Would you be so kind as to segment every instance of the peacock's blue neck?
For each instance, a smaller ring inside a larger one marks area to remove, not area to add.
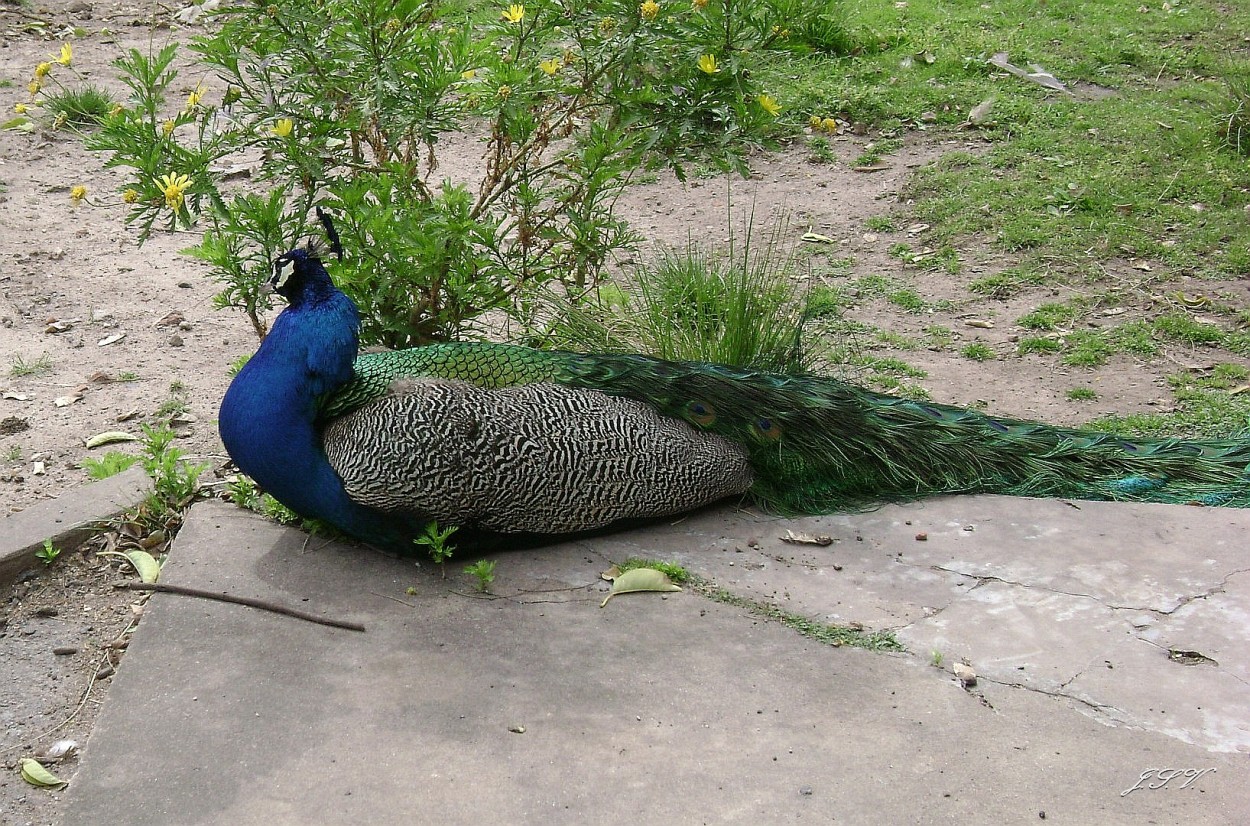
[[[349,533],[368,538],[383,530],[379,516],[352,501],[325,456],[316,422],[319,399],[351,379],[358,346],[358,309],[348,297],[332,287],[300,295],[280,315],[257,351],[236,376],[220,404],[219,429],[223,443],[238,467],[274,498],[301,515],[322,519]]]

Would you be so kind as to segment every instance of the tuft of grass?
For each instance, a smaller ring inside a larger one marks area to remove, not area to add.
[[[76,88],[68,88],[48,94],[44,103],[44,109],[54,119],[54,123],[76,126],[100,125],[116,103],[107,91],[88,83]]]
[[[853,305],[853,301],[845,289],[835,286],[819,285],[812,288],[806,295],[804,309],[804,316],[809,319],[816,319],[828,317],[841,317],[846,310]]]
[[[475,578],[475,586],[478,591],[482,593],[487,593],[495,578],[494,572],[496,565],[496,560],[480,560],[464,568],[465,573]]]
[[[637,288],[631,296],[618,289],[607,301],[601,288],[596,301],[568,307],[547,336],[556,345],[579,349],[587,346],[621,352],[643,352],[670,360],[712,362],[782,373],[801,372],[807,367],[801,347],[802,328],[812,309],[796,296],[793,286],[798,265],[792,250],[782,246],[787,226],[782,220],[766,238],[758,239],[749,225],[743,242],[732,241],[724,254],[693,242],[681,249],[663,248],[655,261],[636,270]],[[823,312],[829,312],[842,301],[825,292]]]
[[[1092,388],[1086,387],[1076,387],[1068,390],[1065,395],[1067,399],[1074,401],[1093,401],[1098,399],[1098,394]]]
[[[915,291],[911,289],[899,289],[891,292],[887,294],[886,298],[888,302],[905,310],[912,313],[918,313],[924,311],[927,305],[924,299]]]
[[[1017,345],[1017,354],[1024,355],[1033,353],[1042,354],[1049,354],[1056,353],[1063,349],[1063,345],[1058,339],[1046,337],[1029,337],[1020,339]]]
[[[1153,337],[1153,329],[1149,323],[1142,321],[1136,321],[1114,328],[1106,333],[1107,342],[1117,350],[1144,358],[1149,358],[1159,355],[1160,347]]]
[[[1250,155],[1250,81],[1240,78],[1227,80],[1229,100],[1218,119],[1217,126],[1219,136],[1224,146],[1241,155]]]
[[[961,349],[961,355],[965,358],[979,362],[995,359],[995,354],[993,349],[983,342],[974,342],[967,345]]]
[[[1016,320],[1018,325],[1027,329],[1046,331],[1054,331],[1070,324],[1079,316],[1081,310],[1069,303],[1045,303]]]
[[[44,353],[33,360],[28,360],[21,354],[16,354],[11,358],[10,375],[15,378],[47,374],[51,372],[53,364],[49,354]]]
[[[876,232],[893,232],[897,231],[894,223],[891,217],[887,216],[871,216],[865,220],[865,226],[869,231]]]
[[[1172,313],[1157,318],[1153,323],[1154,329],[1167,339],[1192,345],[1203,344],[1221,344],[1225,338],[1225,332],[1216,325],[1200,322],[1188,315],[1180,313]]]
[[[968,289],[973,293],[994,299],[1003,300],[1011,298],[1030,286],[1035,286],[1045,282],[1045,274],[1029,266],[1012,267],[977,279],[969,284]]]
[[[809,159],[814,163],[827,164],[831,164],[835,163],[837,159],[827,138],[820,136],[814,136],[808,139],[807,146],[809,153]]]

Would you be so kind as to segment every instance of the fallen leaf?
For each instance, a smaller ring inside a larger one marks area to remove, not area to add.
[[[121,431],[106,431],[90,437],[84,440],[85,447],[89,449],[98,447],[109,444],[124,442],[137,441],[138,437],[132,434]]]
[[[141,582],[148,584],[154,583],[158,580],[161,566],[149,552],[142,550],[132,550],[124,553],[116,551],[103,551],[97,552],[97,556],[117,556],[127,560],[139,575]]]
[[[964,322],[966,326],[984,329],[990,329],[994,328],[994,323],[991,321],[980,319],[969,319]]]
[[[831,244],[836,243],[836,239],[828,236],[812,232],[809,231],[803,234],[800,240],[804,242],[817,243],[822,243]]]
[[[1196,651],[1176,649],[1169,649],[1168,654],[1169,660],[1185,665],[1198,665],[1202,664],[1215,665],[1219,665],[1215,660],[1201,653]]]
[[[682,590],[679,586],[675,585],[664,572],[649,568],[636,568],[621,574],[614,579],[610,592],[601,604],[601,608],[605,606],[610,599],[618,594],[644,592],[676,592]]]
[[[833,540],[830,536],[824,535],[816,535],[805,533],[796,533],[787,529],[786,534],[781,537],[781,541],[793,544],[808,544],[820,546],[827,546],[832,544]]]
[[[39,787],[61,788],[66,785],[66,781],[61,780],[46,769],[36,759],[27,757],[21,759],[19,763],[21,776],[28,784]]]
[[[25,394],[9,391],[3,391],[2,397],[7,400],[27,401],[31,400],[31,397]]]
[[[603,580],[611,582],[621,575],[620,567],[614,564],[600,575]]]
[[[63,739],[55,742],[35,756],[38,761],[58,761],[72,756],[79,750],[79,745],[77,741],[67,739]]]
[[[905,231],[910,235],[916,235],[922,233],[930,228],[930,225],[923,223],[916,223],[907,227]]]
[[[853,172],[870,173],[888,170],[890,168],[888,164],[882,163],[878,163],[876,164],[851,167]]]
[[[970,110],[967,121],[970,125],[981,125],[987,121],[995,102],[995,98],[988,98]]]
[[[55,398],[54,403],[56,407],[65,407],[82,400],[85,397],[80,392],[67,395]]]
[[[124,339],[126,336],[126,332],[120,332],[108,336],[98,341],[96,346],[107,346],[118,342]]]
[[[1122,314],[1126,312],[1126,308],[1122,307],[1114,307],[1102,311],[1102,316],[1117,316]]]

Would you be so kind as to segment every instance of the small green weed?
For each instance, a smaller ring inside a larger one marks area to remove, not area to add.
[[[942,652],[936,649],[931,652],[930,663],[934,668],[942,668],[944,660],[944,656]]]
[[[974,342],[967,345],[961,349],[961,355],[965,358],[979,362],[995,359],[995,353],[993,349],[983,342]]]
[[[637,557],[631,557],[616,565],[617,569],[622,573],[639,568],[647,568],[661,571],[668,576],[669,580],[676,584],[683,584],[691,581],[691,575],[684,567],[676,563],[672,563]]]
[[[90,478],[97,480],[105,479],[118,474],[140,461],[140,457],[115,451],[109,451],[99,458],[88,457],[82,461],[81,466],[87,473]]]
[[[935,350],[942,350],[950,346],[954,343],[954,332],[948,328],[940,325],[929,325],[924,329],[924,333],[926,341],[926,346]]]
[[[58,558],[62,551],[58,548],[54,546],[50,538],[44,540],[43,547],[35,552],[35,556],[39,559],[46,565],[50,565]]]
[[[22,455],[22,448],[18,445],[14,444],[5,449],[5,461],[10,462],[20,462]]]
[[[195,464],[185,461],[185,453],[172,445],[177,434],[166,426],[154,427],[143,424],[144,441],[142,462],[146,472],[153,480],[154,493],[151,498],[157,513],[167,513],[177,511],[189,503],[199,489],[198,477],[212,465],[208,462]]]
[[[436,521],[432,521],[425,526],[424,533],[415,539],[413,543],[426,547],[430,556],[437,564],[441,565],[452,556],[455,549],[447,540],[458,530],[458,526],[451,526],[445,529],[440,529]]]
[[[1117,350],[1144,358],[1149,358],[1159,355],[1160,347],[1153,337],[1153,329],[1149,323],[1142,321],[1136,321],[1114,328],[1106,333],[1107,342]]]
[[[496,560],[480,560],[464,568],[464,573],[472,576],[476,579],[475,586],[478,591],[484,593],[488,592],[489,588],[495,577],[494,573],[496,565]]]
[[[809,160],[815,163],[827,164],[831,164],[835,163],[837,159],[827,138],[820,136],[813,136],[808,140],[807,147],[809,151]]]
[[[873,232],[892,232],[897,231],[894,223],[891,217],[887,216],[871,216],[865,220],[865,228]]]
[[[116,377],[116,381],[126,383],[138,381],[140,377],[135,371],[120,371]]]
[[[229,377],[234,377],[250,359],[252,355],[251,353],[242,355],[231,361],[227,371]]]
[[[1218,120],[1218,131],[1223,144],[1234,152],[1244,155],[1250,155],[1250,81],[1238,78],[1228,80],[1229,102]]]
[[[886,297],[888,302],[905,310],[912,313],[918,313],[924,311],[927,305],[924,299],[915,291],[911,289],[902,289],[890,292]]]
[[[53,364],[49,354],[43,353],[38,357],[29,361],[21,354],[14,355],[11,361],[10,374],[14,378],[48,374],[52,370]]]
[[[1097,400],[1099,396],[1092,388],[1086,387],[1074,387],[1065,392],[1066,398],[1073,401],[1090,401]]]
[[[815,319],[829,317],[839,317],[854,303],[844,288],[833,286],[819,285],[811,288],[805,299],[804,316],[809,319]]]

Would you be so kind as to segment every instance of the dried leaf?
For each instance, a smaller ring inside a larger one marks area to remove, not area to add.
[[[66,785],[66,781],[61,780],[50,772],[35,759],[27,757],[20,760],[20,772],[24,781],[33,786],[41,787],[60,788]]]
[[[964,322],[966,326],[984,329],[990,329],[994,328],[994,323],[991,321],[981,319],[977,319],[969,319]]]
[[[833,543],[832,537],[825,535],[816,535],[805,533],[796,533],[787,529],[786,534],[781,537],[781,541],[793,544],[808,544],[820,546],[827,546]]]
[[[992,111],[995,102],[995,98],[988,98],[970,110],[966,121],[971,125],[982,125],[987,121]]]
[[[55,742],[41,752],[36,755],[36,759],[42,762],[47,761],[58,761],[72,756],[78,751],[79,747],[78,741],[64,739]]]
[[[121,431],[106,431],[85,439],[85,446],[89,449],[120,442],[124,442],[137,441],[138,437],[132,434]]]
[[[614,579],[610,592],[601,604],[601,608],[605,606],[610,599],[618,594],[644,592],[674,592],[683,590],[673,583],[664,572],[649,568],[635,568],[621,574]]]
[[[126,336],[126,332],[120,332],[108,336],[98,341],[96,346],[107,346],[118,342],[124,339]]]
[[[621,575],[621,572],[618,566],[614,564],[600,575],[603,580],[611,582]]]
[[[82,400],[85,396],[81,393],[75,393],[55,398],[54,403],[56,407],[65,407]]]
[[[803,234],[800,240],[804,242],[817,243],[823,243],[830,244],[837,243],[835,239],[831,237],[809,231]]]
[[[1169,649],[1168,654],[1169,660],[1185,665],[1198,665],[1203,664],[1218,665],[1217,661],[1201,653],[1196,651],[1176,649]]]
[[[25,394],[12,391],[3,391],[2,396],[6,400],[29,401],[32,397]]]

